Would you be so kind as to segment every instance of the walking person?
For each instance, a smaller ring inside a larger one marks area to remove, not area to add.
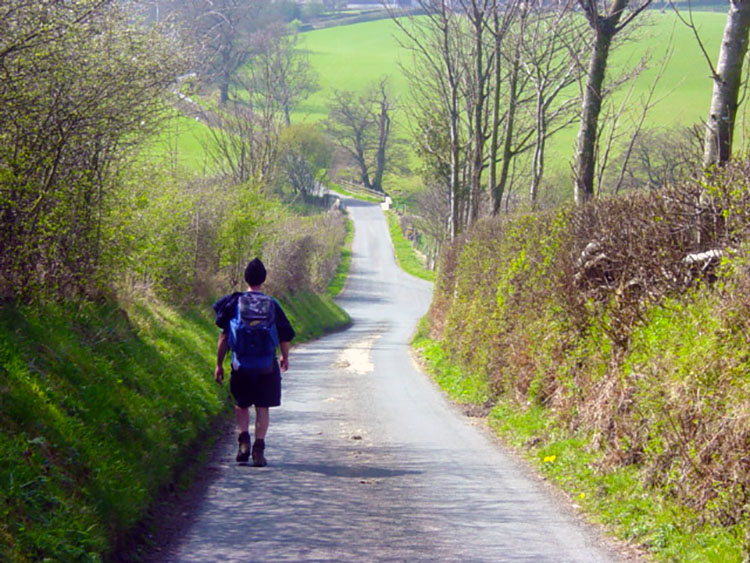
[[[230,390],[234,399],[239,448],[236,458],[237,462],[246,463],[251,455],[253,466],[263,467],[267,464],[264,454],[266,437],[270,421],[269,408],[281,405],[281,372],[288,371],[290,345],[295,333],[282,308],[276,300],[261,291],[267,275],[266,267],[256,258],[247,264],[244,275],[248,288],[246,292],[236,292],[222,297],[213,306],[216,316],[216,325],[223,330],[218,337],[217,360],[214,376],[217,383],[221,385],[224,379],[224,360],[228,351],[232,351],[231,360]],[[249,410],[250,406],[255,406],[255,442],[250,447],[251,439],[249,431],[250,415]],[[276,354],[277,347],[281,353],[280,361]]]

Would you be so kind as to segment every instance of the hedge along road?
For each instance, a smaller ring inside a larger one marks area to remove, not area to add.
[[[216,473],[182,538],[158,556],[159,561],[557,561],[614,561],[618,558],[597,532],[581,523],[568,507],[555,500],[485,433],[445,400],[432,383],[412,362],[408,343],[419,318],[428,310],[432,285],[405,274],[396,266],[384,216],[378,206],[351,200],[346,203],[355,225],[351,275],[339,303],[353,316],[353,328],[292,349],[290,371],[285,374],[281,408],[272,410],[266,453],[269,464],[265,469],[235,464],[236,435],[227,436],[218,461],[208,468]]]

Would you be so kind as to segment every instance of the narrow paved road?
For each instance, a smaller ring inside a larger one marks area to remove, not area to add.
[[[354,318],[353,329],[292,349],[291,369],[284,377],[283,407],[273,410],[267,449],[269,466],[262,469],[234,464],[235,438],[229,435],[219,463],[212,469],[219,474],[208,489],[196,519],[170,554],[163,553],[160,560],[186,562],[227,561],[610,561],[617,560],[596,535],[550,497],[477,426],[451,406],[411,361],[408,342],[418,319],[427,311],[431,296],[431,285],[400,272],[394,261],[384,217],[378,206],[352,201],[347,204],[355,224],[351,278],[340,302]]]

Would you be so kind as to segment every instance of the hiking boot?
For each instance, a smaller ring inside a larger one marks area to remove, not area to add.
[[[257,467],[263,467],[267,465],[267,462],[264,456],[264,452],[265,444],[264,440],[260,439],[256,439],[256,440],[252,447],[252,455],[253,465]]]
[[[238,443],[239,441],[239,449],[236,457],[236,461],[242,463],[247,462],[250,456],[250,434],[247,432],[243,432],[239,434]]]

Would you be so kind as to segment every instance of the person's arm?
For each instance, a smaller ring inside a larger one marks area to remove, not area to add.
[[[282,354],[280,365],[282,372],[286,372],[289,368],[289,360],[290,342],[281,342],[279,346],[281,351],[281,356]]]
[[[217,349],[217,361],[214,376],[217,383],[221,385],[224,378],[224,370],[223,365],[224,359],[229,348],[228,343],[228,337],[227,333],[223,332],[219,335]]]
[[[282,355],[280,365],[283,372],[287,371],[289,367],[289,353],[292,339],[295,337],[295,332],[278,302],[274,298],[275,312],[275,319],[277,331],[280,343],[279,346]]]

